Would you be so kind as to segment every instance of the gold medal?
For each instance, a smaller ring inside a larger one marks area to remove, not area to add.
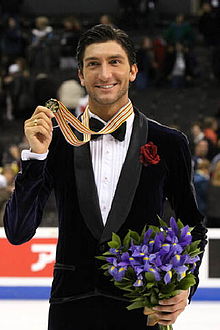
[[[45,103],[45,107],[47,107],[49,109],[54,113],[56,113],[59,109],[59,104],[57,100],[52,98],[50,99]]]

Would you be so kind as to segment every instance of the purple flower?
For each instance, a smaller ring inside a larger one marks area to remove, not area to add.
[[[158,269],[152,265],[146,263],[144,267],[144,271],[146,271],[152,273],[154,276],[156,281],[160,281],[161,277],[160,274],[159,269]]]
[[[147,244],[153,231],[152,229],[148,229],[144,235],[143,243],[146,244]]]
[[[177,236],[178,236],[179,231],[178,226],[175,219],[173,218],[175,217],[171,217],[170,220],[170,226],[176,237]]]
[[[189,230],[189,226],[188,225],[186,226],[185,227],[181,229],[181,233],[179,241],[179,243],[183,248],[187,246],[191,243],[192,239],[192,238],[191,234]]]
[[[121,281],[123,278],[125,274],[125,272],[127,268],[125,267],[120,267],[110,266],[109,270],[108,271],[110,275],[112,275],[115,281]]]
[[[179,281],[186,276],[186,272],[188,269],[188,267],[184,265],[176,267],[175,266],[175,270],[178,276],[179,277],[177,277]]]
[[[141,275],[139,275],[137,279],[133,285],[134,287],[138,287],[143,286],[143,276]]]
[[[172,271],[169,270],[169,271],[165,274],[164,279],[165,284],[171,283],[170,282],[172,278]]]

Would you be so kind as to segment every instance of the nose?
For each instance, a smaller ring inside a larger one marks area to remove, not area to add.
[[[108,81],[112,76],[112,74],[110,66],[109,67],[108,63],[102,63],[99,68],[99,79],[104,82]]]

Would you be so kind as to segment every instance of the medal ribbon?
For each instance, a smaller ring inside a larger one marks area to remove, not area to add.
[[[46,107],[52,110],[54,114],[57,122],[67,142],[74,146],[80,146],[90,141],[92,134],[107,134],[111,133],[117,129],[122,123],[126,121],[129,116],[133,113],[133,108],[132,104],[130,100],[125,106],[121,108],[117,114],[108,122],[106,126],[101,129],[100,131],[96,132],[89,129],[89,107],[88,104],[82,116],[82,122],[77,119],[66,107],[63,103],[57,100],[51,99],[46,103]],[[69,125],[69,124],[82,134],[83,132],[83,141],[79,140],[73,132]],[[56,103],[57,109],[53,111],[54,103]]]

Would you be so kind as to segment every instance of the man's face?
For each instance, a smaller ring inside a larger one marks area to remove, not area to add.
[[[206,157],[208,152],[208,142],[204,140],[203,140],[199,142],[198,142],[196,146],[195,147],[195,155],[199,157]]]
[[[135,80],[137,72],[137,65],[129,65],[128,57],[124,49],[115,41],[108,41],[101,43],[95,43],[86,47],[83,60],[83,68],[79,72],[79,76],[81,83],[86,89],[89,96],[89,103],[91,107],[114,105],[119,108],[126,104],[128,100],[128,95],[129,83]]]

